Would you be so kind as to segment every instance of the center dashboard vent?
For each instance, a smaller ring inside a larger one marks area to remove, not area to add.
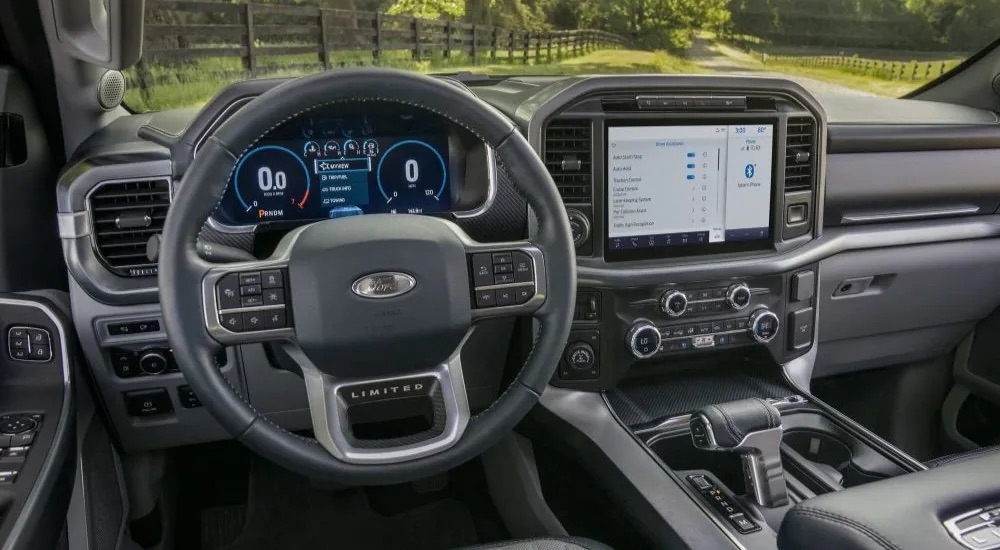
[[[809,117],[790,117],[787,122],[784,188],[785,192],[802,191],[807,191],[812,189],[814,185],[815,129],[815,121]]]
[[[147,244],[151,237],[162,232],[170,201],[170,184],[168,179],[104,182],[91,193],[88,203],[88,212],[91,220],[94,244],[98,257],[107,268],[117,275],[128,277],[144,277],[157,275],[157,264],[147,258]]]
[[[564,203],[583,203],[590,204],[593,186],[592,167],[592,133],[590,120],[580,119],[576,120],[556,120],[550,123],[545,131],[544,150],[544,162],[559,191]]]

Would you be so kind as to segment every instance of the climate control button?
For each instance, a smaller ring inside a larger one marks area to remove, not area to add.
[[[774,339],[778,332],[779,326],[779,319],[777,315],[768,309],[762,308],[753,312],[749,319],[749,332],[751,337],[756,341],[760,343],[767,343]]]
[[[666,292],[661,296],[660,303],[660,309],[670,317],[678,317],[682,315],[687,311],[688,303],[688,298],[684,293],[675,290]]]
[[[633,355],[638,358],[643,359],[651,357],[659,351],[661,344],[661,336],[659,330],[651,323],[647,321],[639,321],[632,326],[628,332],[626,338],[626,344]]]

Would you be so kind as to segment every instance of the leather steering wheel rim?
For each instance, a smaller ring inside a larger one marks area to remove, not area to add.
[[[541,160],[510,120],[463,88],[431,77],[387,69],[358,69],[323,73],[290,81],[263,94],[232,116],[204,143],[177,188],[164,226],[159,262],[159,288],[165,328],[177,360],[190,386],[221,425],[251,450],[287,468],[313,478],[352,484],[386,484],[413,480],[449,469],[477,456],[513,428],[535,404],[557,366],[570,331],[576,291],[574,247],[566,213],[557,188]],[[372,103],[373,109],[386,102],[405,105],[435,113],[468,130],[494,149],[497,159],[504,164],[516,189],[524,196],[538,222],[530,241],[542,251],[546,263],[544,303],[533,314],[538,323],[533,349],[515,380],[489,408],[470,418],[460,438],[450,447],[429,456],[387,464],[356,464],[337,459],[313,439],[288,432],[259,413],[232,387],[217,367],[214,357],[221,344],[211,335],[202,318],[206,297],[200,290],[207,269],[216,266],[198,256],[196,243],[205,222],[219,203],[238,158],[274,127],[317,108],[340,104]]]

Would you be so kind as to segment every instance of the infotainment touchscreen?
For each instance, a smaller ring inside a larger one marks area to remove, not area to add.
[[[676,124],[638,125],[634,123],[609,123],[606,138],[607,204],[605,260],[612,261],[756,250],[772,247],[772,200],[775,123],[759,120],[751,123]]]

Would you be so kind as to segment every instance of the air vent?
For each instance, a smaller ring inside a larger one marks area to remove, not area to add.
[[[558,188],[564,203],[591,203],[592,184],[591,141],[591,124],[589,120],[557,120],[548,125],[545,136],[544,153],[545,164]]]
[[[150,262],[147,256],[147,244],[152,236],[161,233],[170,203],[169,180],[165,179],[107,182],[101,184],[90,194],[88,207],[92,225],[95,249],[103,264],[115,274],[127,277],[143,277],[157,275],[156,262]]]
[[[814,151],[815,138],[814,134],[815,124],[813,119],[808,117],[790,117],[787,122],[786,150],[785,163],[785,192],[800,191],[805,191],[813,189],[814,175],[813,171],[815,150]]]

